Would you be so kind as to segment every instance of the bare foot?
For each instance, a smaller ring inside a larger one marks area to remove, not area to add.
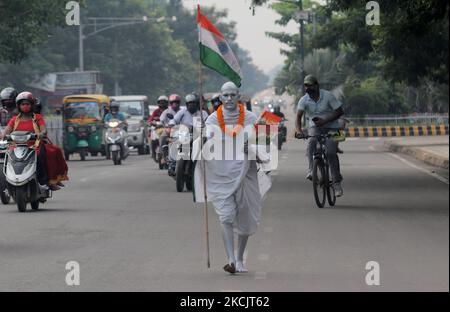
[[[247,273],[248,271],[248,270],[245,266],[243,262],[239,261],[237,261],[236,266],[236,272],[241,273]]]

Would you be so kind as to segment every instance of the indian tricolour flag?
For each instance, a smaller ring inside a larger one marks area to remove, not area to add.
[[[198,6],[198,13],[197,18],[199,33],[200,59],[204,65],[216,71],[229,79],[239,87],[241,87],[242,73],[237,59],[224,37],[217,29],[200,11],[200,6]]]

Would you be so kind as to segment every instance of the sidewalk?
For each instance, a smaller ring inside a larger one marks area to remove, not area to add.
[[[435,166],[448,169],[449,167],[449,136],[428,136],[426,137],[409,137],[393,138],[388,140],[384,143],[386,147],[388,147],[390,151],[404,153],[412,156],[422,161]]]

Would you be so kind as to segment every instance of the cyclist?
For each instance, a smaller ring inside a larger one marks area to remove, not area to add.
[[[342,105],[331,92],[325,90],[320,88],[317,78],[311,75],[307,75],[304,80],[305,94],[298,103],[296,125],[296,137],[303,137],[304,133],[302,127],[302,119],[305,114],[309,121],[308,135],[312,135],[327,134],[332,131],[338,131],[339,127],[338,118],[344,114]],[[337,153],[337,142],[330,138],[326,139],[327,154],[335,192],[337,197],[343,196],[343,190],[341,185],[342,177],[340,169],[339,159]],[[309,171],[306,178],[312,181],[313,157],[316,151],[317,138],[312,137],[308,143],[308,151]]]

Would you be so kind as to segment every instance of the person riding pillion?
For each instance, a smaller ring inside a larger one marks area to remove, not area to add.
[[[327,134],[331,131],[338,131],[340,127],[338,120],[344,113],[342,105],[331,92],[325,90],[320,88],[317,78],[311,75],[307,75],[304,80],[304,85],[306,94],[300,99],[297,109],[296,128],[296,136],[304,137],[304,132],[302,126],[302,119],[305,114],[309,122],[308,134],[312,135]],[[337,142],[331,138],[327,138],[326,142],[329,164],[336,196],[341,197],[343,194],[341,183],[343,179],[340,170],[340,166],[339,159],[337,155]],[[308,151],[309,171],[307,175],[307,179],[312,180],[313,161],[313,157],[316,151],[317,142],[317,138],[314,137],[309,139],[308,146]]]
[[[200,97],[196,94],[188,94],[185,99],[186,105],[186,110],[180,110],[169,123],[169,126],[184,125],[190,128],[194,127],[194,119],[202,117],[205,121],[208,117],[208,113],[204,110],[200,110]]]

